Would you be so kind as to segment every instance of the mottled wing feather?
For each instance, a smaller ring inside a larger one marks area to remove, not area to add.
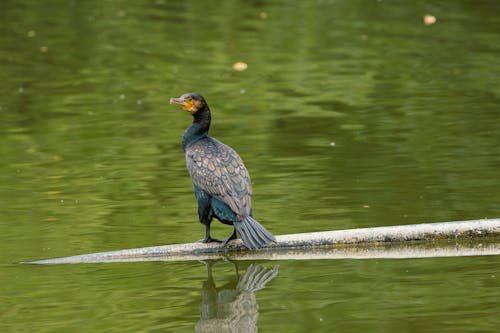
[[[248,172],[243,162],[237,153],[230,147],[212,138],[205,138],[189,146],[186,150],[186,161],[188,170],[194,183],[201,189],[224,202],[239,216],[247,216],[250,214],[252,189]]]

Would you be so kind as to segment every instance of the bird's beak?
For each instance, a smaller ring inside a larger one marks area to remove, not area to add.
[[[170,98],[170,104],[178,104],[182,106],[185,106],[186,105],[186,101],[182,98]]]
[[[196,113],[196,112],[198,109],[196,106],[193,101],[189,101],[184,98],[180,97],[181,98],[171,98],[170,100],[170,104],[177,104],[179,105],[185,110],[192,114]]]

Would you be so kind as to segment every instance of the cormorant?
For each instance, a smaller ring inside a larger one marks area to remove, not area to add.
[[[205,238],[200,242],[222,242],[226,245],[228,241],[236,238],[236,232],[241,237],[246,247],[250,249],[257,249],[275,241],[275,237],[258,222],[254,219],[251,206],[252,189],[249,174],[240,156],[230,147],[215,139],[208,136],[211,119],[211,114],[208,104],[202,96],[196,93],[187,93],[178,98],[170,98],[170,104],[178,104],[193,116],[193,122],[185,131],[182,138],[182,145],[186,159],[187,168],[191,176],[198,205],[198,214],[200,222],[206,226]],[[213,216],[225,224],[233,225],[234,229],[230,236],[222,241],[211,237],[210,232],[210,226]]]
[[[195,327],[195,332],[258,332],[258,326],[259,307],[256,296],[256,292],[265,288],[268,283],[278,276],[279,266],[277,265],[272,268],[268,268],[257,264],[251,264],[240,277],[238,267],[235,263],[236,273],[230,281],[222,286],[216,286],[212,272],[212,266],[217,262],[209,261],[202,261],[206,266],[208,275],[207,280],[203,283],[202,294],[202,303],[200,307],[200,319]]]

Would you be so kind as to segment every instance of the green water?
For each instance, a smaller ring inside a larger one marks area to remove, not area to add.
[[[210,325],[248,331],[279,332],[496,332],[500,324],[500,256],[434,259],[249,262],[234,264],[219,261],[212,269],[214,288],[203,263],[130,263],[48,266],[19,265],[15,262],[102,251],[194,241],[203,237],[203,228],[197,221],[195,202],[179,139],[191,119],[185,112],[168,104],[168,99],[193,90],[204,94],[214,113],[211,134],[236,149],[245,161],[254,182],[254,214],[273,234],[500,217],[500,79],[500,4],[496,1],[264,1],[3,1],[0,5],[0,332],[171,332],[209,331]],[[255,292],[236,287],[252,263],[268,270],[279,264],[279,274]],[[223,237],[231,233],[228,227],[215,223],[215,236]],[[422,24],[425,13],[438,18],[434,25]],[[246,71],[234,71],[233,64],[240,61],[248,64]]]

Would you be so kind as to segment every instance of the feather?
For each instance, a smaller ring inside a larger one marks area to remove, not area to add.
[[[215,139],[207,137],[188,146],[185,152],[187,167],[194,184],[204,191],[225,203],[240,217],[244,217],[250,215],[252,189],[249,174],[242,160],[236,152],[228,146]]]

